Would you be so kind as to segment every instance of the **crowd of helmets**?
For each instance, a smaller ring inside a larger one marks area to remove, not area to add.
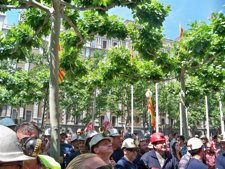
[[[60,158],[58,163],[54,158],[53,151],[51,146],[51,128],[48,128],[42,131],[37,127],[35,123],[23,123],[15,128],[15,123],[9,118],[0,119],[0,169],[17,168],[29,168],[36,169],[40,168],[67,169],[130,169],[225,169],[225,141],[224,137],[215,135],[210,138],[204,135],[200,136],[195,136],[187,139],[183,136],[176,133],[165,135],[159,132],[155,132],[151,134],[146,134],[144,138],[139,138],[139,136],[129,132],[121,133],[115,128],[110,128],[103,131],[90,130],[86,132],[80,128],[76,130],[74,135],[71,131],[61,131],[59,136],[60,148]]]

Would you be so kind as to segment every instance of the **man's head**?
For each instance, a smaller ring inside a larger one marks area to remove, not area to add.
[[[177,140],[177,141],[181,147],[184,146],[185,137],[183,135],[179,135],[176,140]]]
[[[205,145],[208,141],[208,139],[206,135],[203,135],[199,138],[201,139],[203,144]]]
[[[0,145],[0,169],[12,169],[21,167],[21,169],[23,165],[23,161],[31,160],[35,159],[34,158],[24,155],[23,151],[22,150],[18,143],[17,136],[16,138],[16,134],[14,131],[7,127],[0,125],[0,140],[4,140]]]
[[[60,144],[61,144],[65,143],[66,137],[67,137],[65,132],[61,132],[63,133],[60,133]]]
[[[146,139],[140,139],[139,146],[141,154],[145,154],[144,153],[149,151],[148,144],[148,143]]]
[[[69,145],[71,143],[72,135],[72,133],[68,131],[67,133],[66,131],[66,141]]]
[[[163,134],[161,133],[155,133],[151,135],[151,143],[153,146],[154,150],[158,152],[160,154],[162,154],[167,151],[166,139],[165,138]]]
[[[137,147],[134,143],[134,139],[130,138],[128,138],[124,140],[122,144],[122,147],[121,148],[123,149],[124,155],[129,161],[134,161],[136,159],[137,153]]]
[[[109,137],[113,138],[112,139],[113,149],[115,150],[119,147],[120,147],[122,142],[121,137],[121,135],[116,128],[113,128],[108,130],[109,134]]]
[[[76,139],[70,143],[74,146],[76,146],[76,149],[80,151],[80,153],[86,153],[87,152],[87,148],[85,144],[85,139],[81,136],[76,136]]]
[[[39,136],[39,129],[35,123],[31,122],[23,122],[25,123],[21,123],[16,129],[16,134],[19,141],[20,141],[24,138],[27,137],[38,138]]]
[[[82,154],[78,156],[71,161],[67,167],[67,169],[99,169],[97,168],[102,167],[108,165],[96,154],[90,153],[84,153],[86,154]]]
[[[76,132],[77,135],[82,135],[83,134],[83,130],[80,128],[78,128]]]
[[[202,159],[204,155],[204,153],[203,144],[201,140],[201,139],[194,137],[190,139],[189,139],[187,143],[187,147],[190,154],[193,156],[197,155],[201,157]]]
[[[103,134],[98,134],[94,136],[93,137],[90,142],[90,148],[91,152],[101,155],[106,154],[104,155],[109,156],[113,153],[112,144],[112,139],[109,137],[105,137],[101,135]]]

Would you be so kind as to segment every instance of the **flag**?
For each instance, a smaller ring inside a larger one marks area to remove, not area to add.
[[[151,119],[151,123],[154,129],[156,129],[156,121],[155,117],[154,110],[151,97],[150,95],[148,98],[148,113],[150,113]]]
[[[60,84],[64,79],[66,73],[65,70],[60,67],[58,71],[58,80]]]
[[[85,134],[86,133],[89,131],[94,130],[94,126],[92,121],[90,121],[87,125],[85,129],[84,130]]]
[[[104,117],[104,119],[103,126],[102,126],[104,131],[106,131],[111,128],[112,128],[110,121],[107,115],[107,113]]]
[[[181,39],[183,35],[183,31],[184,31],[181,25],[179,27],[179,31],[180,33],[179,38]]]
[[[58,47],[58,52],[62,52],[60,51],[62,50],[60,44]]]

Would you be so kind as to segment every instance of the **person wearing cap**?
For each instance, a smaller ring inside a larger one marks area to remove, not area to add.
[[[78,150],[71,151],[71,153],[66,156],[66,160],[67,158],[65,166],[67,166],[70,162],[72,160],[76,157],[80,155],[88,152],[87,148],[85,144],[85,139],[81,136],[77,136],[72,138],[72,142],[71,142],[73,146],[74,140],[76,143],[77,148],[78,146]]]
[[[89,145],[91,138],[95,135],[99,133],[95,130],[89,130],[87,134],[86,135],[85,144],[88,151],[90,152],[90,147]]]
[[[125,156],[121,158],[117,163],[115,167],[117,169],[137,169],[137,165],[134,162],[137,156],[137,147],[134,143],[134,139],[130,138],[128,138],[124,140],[122,144],[122,147],[121,147],[123,151],[124,155]]]
[[[9,117],[6,117],[0,120],[0,125],[1,125],[11,128],[13,130],[14,130],[16,125],[13,119]]]
[[[28,156],[25,155],[22,150],[17,144],[18,140],[17,139],[16,134],[14,131],[7,127],[2,125],[0,125],[0,138],[1,142],[0,147],[0,168],[3,169],[17,169],[18,167],[23,168],[24,166],[24,162],[26,161],[35,160],[35,158]]]
[[[225,169],[225,138],[224,138],[220,140],[220,145],[221,149],[220,153],[216,158],[216,169]]]
[[[74,135],[71,140],[71,144],[73,147],[74,151],[79,151],[78,142],[77,138],[79,137],[76,135]]]
[[[149,151],[147,139],[143,138],[141,140],[140,138],[139,145],[139,151],[140,155],[142,155]]]
[[[112,139],[113,153],[110,158],[111,159],[115,161],[116,162],[117,162],[124,156],[123,152],[121,148],[122,141],[121,139],[121,135],[116,128],[113,128],[108,130],[109,134],[109,137],[113,138]]]
[[[189,139],[187,144],[188,150],[192,157],[188,162],[187,167],[186,165],[186,169],[208,169],[208,166],[203,163],[203,159],[205,156],[202,140],[201,142],[201,139],[194,137],[190,139]]]
[[[153,146],[153,150],[150,151],[144,154],[141,158],[141,160],[143,167],[145,166],[146,169],[152,168],[165,169],[176,169],[178,168],[176,159],[170,154],[167,150],[166,140],[163,134],[158,132],[153,134],[152,134],[150,139],[151,143]]]
[[[113,152],[112,145],[112,139],[109,137],[105,137],[101,134],[96,134],[98,135],[93,136],[89,144],[90,145],[90,149],[91,153],[94,153],[100,156],[106,164],[112,164],[113,167],[115,164],[116,163],[112,160],[110,160],[110,156],[111,156]]]

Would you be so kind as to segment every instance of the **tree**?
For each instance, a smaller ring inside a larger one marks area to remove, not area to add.
[[[217,83],[210,83],[211,87],[204,85],[205,89],[204,94],[207,95],[209,90],[216,87],[218,89],[224,86],[224,63],[220,61],[224,60],[224,51],[225,53],[223,42],[224,44],[224,35],[222,34],[224,31],[224,22],[225,16],[221,13],[213,13],[211,23],[207,24],[203,22],[197,22],[197,21],[190,25],[190,29],[185,31],[182,38],[175,44],[174,51],[174,57],[178,58],[178,62],[180,66],[177,67],[177,71],[179,74],[181,85],[181,96],[183,124],[184,133],[185,137],[188,137],[187,120],[186,121],[185,111],[186,103],[185,96],[186,92],[185,87],[185,76],[190,75],[194,75],[199,77],[208,84],[208,80],[207,74],[210,75],[212,80]],[[216,70],[208,69],[211,67],[218,69]],[[222,79],[222,83],[219,84],[218,82],[221,82]]]
[[[58,93],[59,89],[57,76],[59,65],[58,48],[60,39],[62,40],[61,44],[63,49],[62,56],[64,63],[70,63],[62,65],[67,69],[71,66],[78,55],[82,47],[88,40],[92,40],[95,34],[105,35],[109,38],[115,37],[123,39],[127,36],[128,31],[125,25],[114,16],[109,16],[106,11],[116,6],[125,6],[131,9],[139,22],[144,23],[139,36],[134,35],[133,37],[137,39],[147,35],[159,35],[160,32],[158,28],[162,26],[162,22],[166,15],[168,10],[155,0],[151,1],[141,0],[119,0],[109,0],[89,1],[85,0],[79,1],[73,0],[69,1],[57,0],[42,0],[38,1],[34,0],[4,0],[0,2],[0,8],[5,11],[12,9],[25,9],[23,16],[24,22],[17,27],[9,31],[9,35],[0,40],[1,48],[0,50],[1,58],[24,59],[31,51],[33,47],[38,47],[43,44],[42,37],[50,35],[49,48],[49,61],[50,73],[49,88],[50,118],[52,130],[52,149],[53,155],[58,161],[59,153],[59,143],[56,142],[59,131],[59,106]],[[161,36],[152,39],[152,43],[157,43]],[[63,25],[64,30],[60,36],[61,25]],[[145,46],[141,46],[142,50]],[[148,52],[155,52],[154,50]]]

